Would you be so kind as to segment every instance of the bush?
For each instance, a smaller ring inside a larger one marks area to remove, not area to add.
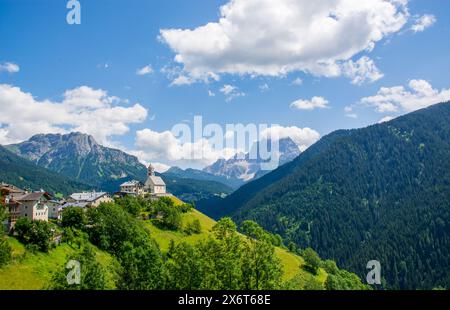
[[[163,288],[162,263],[162,256],[158,246],[154,240],[150,238],[149,233],[141,222],[132,216],[121,207],[113,203],[104,203],[97,208],[88,210],[88,218],[89,228],[87,229],[90,239],[93,244],[115,256],[121,265],[118,271],[117,284],[117,288],[126,290],[131,289],[142,290]]]
[[[309,248],[306,248],[302,253],[302,255],[305,260],[306,266],[308,270],[314,274],[317,274],[319,268],[321,264],[321,261],[319,256],[313,249]]]
[[[16,223],[14,229],[18,236],[19,241],[20,241],[26,245],[36,245],[37,249],[44,252],[48,252],[50,248],[51,243],[51,239],[53,235],[51,227],[49,223],[44,221],[31,221],[26,218],[20,218]]]
[[[147,205],[144,199],[143,199],[139,197],[126,196],[118,199],[117,198],[116,203],[129,213],[135,217],[139,216],[141,212],[147,209]]]
[[[61,223],[63,227],[69,227],[79,229],[83,229],[86,223],[86,216],[83,208],[77,207],[68,207],[63,210]]]
[[[185,232],[190,235],[193,234],[200,234],[202,230],[200,221],[197,219],[196,219],[193,221],[188,223],[185,229]]]
[[[101,290],[105,289],[106,285],[105,271],[98,261],[96,259],[94,250],[92,246],[86,245],[81,253],[72,256],[66,261],[74,260],[80,263],[80,284],[69,284],[67,280],[67,276],[70,270],[66,268],[67,263],[59,269],[52,277],[52,282],[49,288],[55,290]]]
[[[154,211],[157,218],[157,220],[162,227],[172,230],[180,230],[182,227],[182,221],[181,212],[179,208],[172,206],[164,204],[159,204],[161,205],[156,206],[155,211]]]
[[[192,210],[195,207],[191,204],[185,203],[183,204],[178,206],[178,207],[182,213],[186,213]]]
[[[4,266],[10,262],[12,257],[12,250],[9,244],[5,238],[0,237],[0,268]]]

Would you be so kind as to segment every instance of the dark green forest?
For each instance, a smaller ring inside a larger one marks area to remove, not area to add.
[[[369,260],[380,260],[382,268],[383,286],[387,288],[416,289],[428,289],[439,286],[450,287],[450,171],[450,103],[442,103],[398,118],[389,122],[375,125],[362,129],[335,132],[325,137],[302,154],[298,158],[256,181],[244,186],[229,197],[212,205],[203,205],[201,209],[216,218],[229,213],[239,223],[248,219],[254,220],[270,231],[281,235],[285,240],[293,242],[301,248],[310,246],[318,251],[321,257],[335,260],[339,265],[364,277],[367,272],[366,265]]]
[[[38,166],[32,162],[18,156],[5,149],[4,147],[0,146],[0,181],[2,182],[9,183],[22,188],[32,190],[37,190],[44,189],[49,192],[54,193],[60,193],[66,195],[73,192],[89,189],[88,185],[82,183],[50,171],[44,168]]]

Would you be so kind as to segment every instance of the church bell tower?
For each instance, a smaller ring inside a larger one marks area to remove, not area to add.
[[[151,176],[155,176],[155,171],[154,167],[150,164],[148,168],[148,174],[149,178]]]

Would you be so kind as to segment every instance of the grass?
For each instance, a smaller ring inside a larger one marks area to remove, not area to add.
[[[66,244],[63,244],[53,249],[48,253],[32,253],[26,250],[24,246],[16,239],[11,237],[7,239],[13,250],[13,262],[0,269],[0,290],[37,290],[46,289],[50,283],[53,272],[64,266],[69,255],[75,254],[78,250],[73,248]],[[112,263],[113,259],[110,255],[97,249],[96,253],[98,261],[106,268]],[[112,273],[107,272],[106,276],[109,290],[114,288]]]
[[[200,221],[202,229],[201,234],[188,235],[182,232],[178,231],[165,230],[153,225],[151,221],[145,221],[146,226],[150,231],[151,237],[155,239],[164,253],[169,249],[170,240],[172,240],[176,243],[185,242],[193,244],[208,237],[211,233],[212,228],[216,222],[207,216],[194,209],[194,210],[184,214],[182,220],[184,226],[188,223],[196,219]],[[283,266],[283,280],[290,280],[296,276],[308,276],[311,274],[301,268],[305,263],[302,257],[294,254],[284,249],[277,247],[274,252],[280,260]],[[326,280],[327,274],[323,269],[319,269],[318,275],[314,276],[316,280],[323,284]]]
[[[0,269],[0,290],[36,290],[45,289],[49,285],[53,272],[63,266],[66,262],[68,256],[77,253],[78,249],[72,247],[66,244],[63,244],[53,249],[48,253],[30,253],[17,239],[10,237],[8,241],[13,250],[13,262]],[[163,252],[167,252],[171,239],[176,243],[185,242],[192,244],[196,243],[207,238],[211,233],[212,228],[216,222],[212,219],[194,209],[182,215],[182,221],[184,226],[196,219],[200,221],[202,230],[200,234],[195,234],[189,235],[181,231],[175,231],[165,230],[153,225],[151,221],[145,221],[145,225],[149,230],[152,238],[156,240]],[[323,269],[319,269],[318,275],[313,275],[301,268],[305,263],[302,257],[289,252],[282,248],[277,247],[274,252],[281,261],[283,268],[283,280],[286,281],[296,278],[302,280],[312,278],[323,284],[327,278],[327,274]],[[105,252],[96,249],[97,259],[107,271],[113,263],[115,259]],[[114,289],[113,272],[107,272],[107,277],[108,289]],[[182,204],[182,201],[175,197],[172,197],[176,205]]]

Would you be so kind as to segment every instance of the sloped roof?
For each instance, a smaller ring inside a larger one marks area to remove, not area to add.
[[[106,192],[83,192],[81,193],[74,193],[70,195],[71,198],[75,200],[80,202],[83,201],[87,202],[91,202],[95,201],[100,198],[107,194]]]
[[[68,202],[61,206],[62,209],[69,207],[76,207],[85,208],[87,206],[88,202],[78,202],[70,203]]]
[[[10,193],[25,193],[25,190],[23,190],[13,185],[8,184],[4,183],[1,183],[0,188],[0,190],[2,190],[6,191]]]
[[[27,194],[16,198],[15,200],[19,202],[24,201],[36,201],[40,199],[44,196],[48,201],[49,199],[50,201],[51,197],[48,193],[44,192],[35,192]]]
[[[153,185],[160,186],[164,186],[166,185],[162,178],[158,176],[149,176],[148,178],[151,182]]]
[[[124,186],[131,186],[142,185],[142,183],[138,181],[134,180],[130,181],[124,183],[120,185],[121,187]]]

